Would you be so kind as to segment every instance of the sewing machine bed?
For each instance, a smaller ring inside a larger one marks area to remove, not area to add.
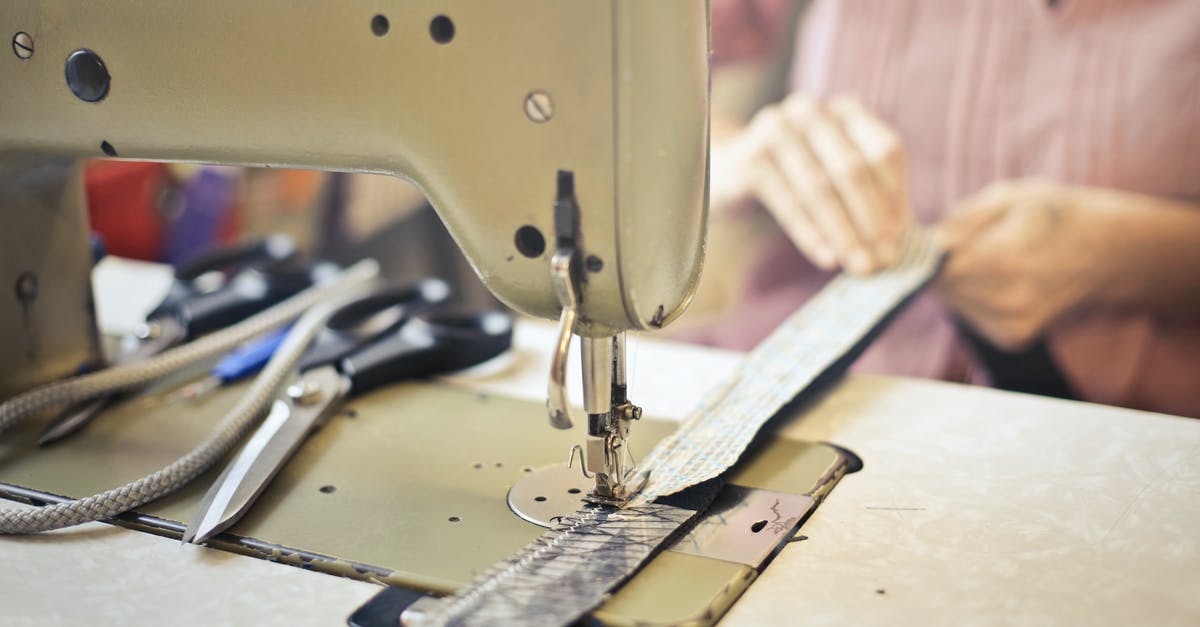
[[[441,382],[394,385],[355,400],[308,440],[244,518],[208,546],[327,573],[435,593],[448,593],[541,534],[543,529],[514,515],[505,498],[512,485],[534,469],[565,461],[570,445],[580,440],[578,432],[549,429],[542,404],[476,393]],[[74,438],[41,450],[32,444],[44,421],[34,421],[6,435],[0,445],[0,492],[6,497],[35,502],[89,495],[126,483],[167,465],[198,443],[236,400],[242,388],[235,386],[210,395],[199,403],[153,403],[154,394],[119,405]],[[669,550],[657,556],[595,614],[605,623],[677,623],[712,624],[754,580],[760,569],[741,563]],[[813,494],[798,516],[740,533],[772,534],[774,546],[782,546],[847,468],[849,459],[831,446],[771,438],[730,477],[730,484],[796,495]],[[123,517],[119,524],[177,539],[223,463],[180,492]],[[677,425],[645,418],[633,429],[632,451],[642,455]],[[742,519],[724,512],[711,518],[719,527]]]

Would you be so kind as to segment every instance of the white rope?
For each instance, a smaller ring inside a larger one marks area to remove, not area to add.
[[[93,496],[36,509],[0,510],[0,534],[32,533],[67,527],[112,517],[173,492],[190,482],[227,454],[264,413],[289,377],[309,344],[335,309],[349,299],[361,295],[379,273],[377,263],[368,261],[356,264],[329,283],[311,288],[259,314],[221,332],[208,336],[206,346],[184,345],[142,364],[133,364],[44,386],[18,396],[0,405],[0,430],[11,426],[32,414],[57,405],[76,402],[145,383],[227,350],[256,334],[284,324],[304,312],[248,391],[205,440],[177,461],[143,478]]]

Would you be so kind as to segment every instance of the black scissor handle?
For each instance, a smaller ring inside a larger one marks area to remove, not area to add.
[[[352,393],[360,393],[394,381],[433,376],[464,369],[482,363],[507,351],[512,345],[513,320],[511,314],[500,309],[467,314],[444,312],[418,315],[403,325],[397,332],[389,334],[351,353],[340,361],[340,370],[352,381]]]
[[[337,309],[331,316],[323,329],[297,365],[300,371],[337,362],[356,349],[383,337],[391,337],[416,314],[445,302],[449,296],[450,288],[444,281],[434,278],[428,278],[407,285],[382,287],[361,298],[356,299]]]
[[[192,338],[229,325],[270,306],[310,286],[329,265],[335,272],[337,267],[325,262],[304,262],[299,259],[294,242],[285,235],[273,235],[264,238],[222,248],[194,257],[177,267],[173,284],[164,300],[147,316],[147,320],[172,318],[184,328],[187,338]],[[224,280],[213,286],[205,286],[199,278],[210,273],[224,274]]]
[[[288,235],[274,234],[260,239],[256,239],[206,252],[187,258],[175,268],[175,278],[180,281],[190,282],[207,273],[216,271],[227,272],[238,269],[258,266],[285,261],[296,257],[298,253],[295,243]]]
[[[257,267],[245,268],[232,277],[220,288],[211,292],[195,294],[182,300],[169,309],[160,308],[157,315],[172,315],[186,327],[188,338],[193,338],[230,325],[280,302],[320,281],[323,277],[334,274],[339,266],[330,262],[289,260]]]

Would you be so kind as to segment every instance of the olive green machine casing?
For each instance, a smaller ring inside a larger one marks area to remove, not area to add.
[[[537,317],[556,318],[560,306],[551,285],[549,258],[554,249],[553,207],[557,171],[572,171],[580,208],[583,253],[595,257],[584,283],[577,333],[596,336],[666,324],[681,313],[694,292],[703,257],[708,143],[708,8],[705,0],[510,0],[212,1],[94,2],[87,0],[7,0],[0,14],[0,29],[14,44],[0,60],[0,155],[44,153],[383,173],[408,178],[423,189],[485,284],[506,304]],[[108,76],[102,98],[88,103],[68,85],[65,67],[72,54],[82,51],[101,60]],[[536,228],[544,244],[516,247],[515,234],[523,225]]]
[[[100,354],[90,282],[92,260],[80,169],[68,158],[24,158],[0,162],[0,304],[0,399],[5,399],[44,382],[71,375],[83,368],[99,363]],[[10,88],[5,85],[0,92],[7,93]],[[0,106],[0,120],[6,115]]]

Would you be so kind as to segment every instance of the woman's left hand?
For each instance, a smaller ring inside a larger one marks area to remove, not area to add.
[[[1020,180],[995,183],[965,201],[935,229],[936,236],[950,256],[936,284],[936,291],[948,305],[999,348],[1017,351],[1040,337],[1049,326],[1069,312],[1090,302],[1109,280],[1113,259],[1114,239],[1121,235],[1113,232],[1105,211],[1084,211],[1089,195],[1103,192],[1032,180]]]

